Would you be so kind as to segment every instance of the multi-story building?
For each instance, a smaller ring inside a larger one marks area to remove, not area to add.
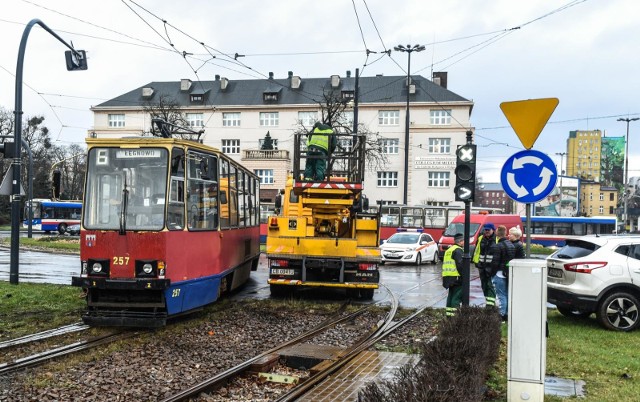
[[[286,79],[271,78],[263,80],[232,80],[215,75],[215,80],[193,82],[187,79],[173,82],[151,82],[94,107],[94,126],[89,135],[99,137],[144,135],[150,131],[151,123],[149,107],[162,101],[171,103],[180,110],[191,128],[204,131],[202,142],[219,148],[228,155],[254,170],[261,178],[261,201],[271,201],[279,189],[283,188],[292,165],[294,131],[302,125],[308,129],[321,118],[321,106],[325,94],[330,92],[347,102],[355,96],[355,78],[347,71],[346,77],[313,78],[303,79],[290,71]],[[407,88],[407,77],[390,76],[360,77],[358,88],[358,122],[380,136],[380,151],[386,155],[388,164],[375,170],[371,164],[365,178],[365,192],[372,202],[403,203],[404,181],[408,183],[407,204],[429,203],[446,204],[454,201],[456,147],[466,142],[466,131],[470,129],[470,116],[474,103],[448,90],[446,73],[435,73],[433,81],[415,75]],[[261,150],[260,145],[268,132],[273,142],[274,150]],[[410,102],[409,141],[405,141],[407,95]],[[352,121],[354,116],[351,110],[344,118]]]
[[[614,187],[609,187],[593,182],[583,182],[581,186],[580,199],[580,211],[582,216],[617,216],[618,196],[618,189]]]
[[[567,153],[566,172],[568,176],[572,176],[587,180],[598,182],[600,181],[601,150],[602,134],[601,130],[589,130],[585,131],[578,130],[571,131],[567,143]]]
[[[476,190],[476,198],[474,203],[474,207],[498,208],[502,209],[502,213],[511,214],[515,212],[514,202],[506,193],[500,183],[482,183]]]

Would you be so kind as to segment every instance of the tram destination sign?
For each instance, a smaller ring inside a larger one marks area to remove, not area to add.
[[[160,149],[122,149],[116,151],[116,158],[120,159],[133,158],[161,158],[162,154]]]

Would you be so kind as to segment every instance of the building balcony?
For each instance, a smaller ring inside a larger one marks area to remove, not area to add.
[[[289,161],[289,150],[264,150],[256,149],[254,150],[250,149],[248,150],[242,150],[242,160],[282,160]]]

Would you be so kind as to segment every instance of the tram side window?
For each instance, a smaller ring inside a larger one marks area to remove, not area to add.
[[[188,156],[188,193],[187,206],[188,228],[191,230],[216,230],[218,226],[218,193],[217,170],[217,157],[194,152],[190,152]]]
[[[230,166],[229,187],[229,205],[230,209],[229,214],[230,220],[230,224],[233,228],[238,226],[238,190],[237,186],[238,182],[237,175],[238,171],[235,165],[231,164]]]
[[[171,168],[171,176],[167,222],[168,230],[182,230],[184,227],[184,151],[179,148],[174,148],[172,151]]]
[[[248,225],[248,219],[249,215],[247,209],[247,201],[246,203],[247,192],[245,187],[247,183],[246,184],[246,179],[245,172],[238,170],[237,175],[238,182],[237,186],[238,194],[238,216],[239,220],[238,222],[240,227],[244,227]]]

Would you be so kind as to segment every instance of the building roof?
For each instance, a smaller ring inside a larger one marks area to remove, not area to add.
[[[480,190],[483,191],[504,191],[501,183],[482,183],[481,186]]]
[[[217,76],[215,81],[192,81],[189,90],[181,91],[181,81],[163,82],[151,82],[147,84],[95,106],[94,108],[109,107],[132,107],[157,102],[161,95],[171,95],[180,106],[202,105],[202,102],[191,102],[191,95],[199,95],[206,94],[203,104],[219,106],[244,105],[242,106],[307,104],[316,106],[323,101],[323,92],[331,89],[331,78],[303,78],[298,89],[291,88],[291,73],[290,78],[274,79],[226,80]],[[359,103],[406,103],[406,76],[359,77]],[[440,103],[455,102],[472,102],[421,76],[412,76],[412,82],[416,87],[415,94],[410,95],[410,102]],[[355,76],[340,77],[340,85],[334,89],[340,91],[353,91],[355,87]],[[278,93],[278,99],[265,101],[263,93]],[[142,88],[153,88],[153,95],[143,97]]]

